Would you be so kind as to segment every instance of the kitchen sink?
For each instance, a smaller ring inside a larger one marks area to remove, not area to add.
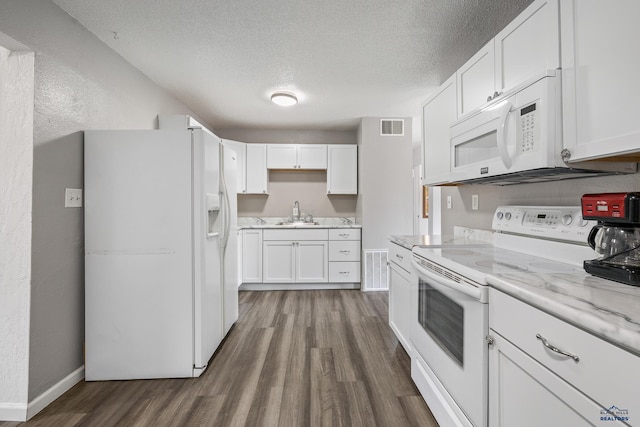
[[[274,224],[278,226],[297,227],[310,227],[317,226],[320,224],[317,222],[305,222],[302,221],[298,222],[281,222]]]

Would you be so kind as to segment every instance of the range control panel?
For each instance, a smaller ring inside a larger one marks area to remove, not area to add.
[[[500,232],[558,240],[580,242],[585,242],[592,227],[596,225],[596,221],[583,220],[580,206],[501,206],[496,209],[492,224],[493,230]]]

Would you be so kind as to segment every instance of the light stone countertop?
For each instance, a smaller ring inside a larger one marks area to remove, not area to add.
[[[351,217],[347,218],[350,222],[348,224],[344,218],[314,218],[314,222],[318,222],[318,225],[309,225],[305,224],[295,225],[276,225],[280,222],[287,222],[289,218],[275,217],[264,217],[259,219],[255,217],[238,217],[238,229],[311,229],[334,228],[362,228],[362,226],[355,223],[355,218]],[[260,219],[265,222],[261,223]]]
[[[543,274],[528,272],[488,276],[487,281],[489,285],[537,308],[630,351],[640,356],[640,288],[595,277],[587,273]]]
[[[469,244],[476,244],[492,243],[493,239],[491,231],[454,226],[454,232],[453,236],[431,235],[394,235],[388,236],[388,240],[409,250],[416,246],[440,245],[453,238],[469,239]]]

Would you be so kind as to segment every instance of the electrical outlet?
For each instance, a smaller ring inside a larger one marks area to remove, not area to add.
[[[447,209],[452,209],[452,196],[447,196],[446,202],[447,206]]]
[[[479,206],[479,197],[477,194],[473,194],[475,195],[472,195],[472,210],[478,210]]]
[[[83,203],[82,189],[77,189],[65,188],[65,207],[82,207]]]

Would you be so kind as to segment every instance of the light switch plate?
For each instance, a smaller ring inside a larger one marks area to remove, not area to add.
[[[473,194],[475,195],[472,195],[472,210],[478,210],[479,206],[479,197],[477,194]]]
[[[65,188],[65,207],[82,207],[83,203],[82,189],[77,189]]]
[[[446,202],[447,206],[447,209],[452,209],[452,196],[447,196]]]

